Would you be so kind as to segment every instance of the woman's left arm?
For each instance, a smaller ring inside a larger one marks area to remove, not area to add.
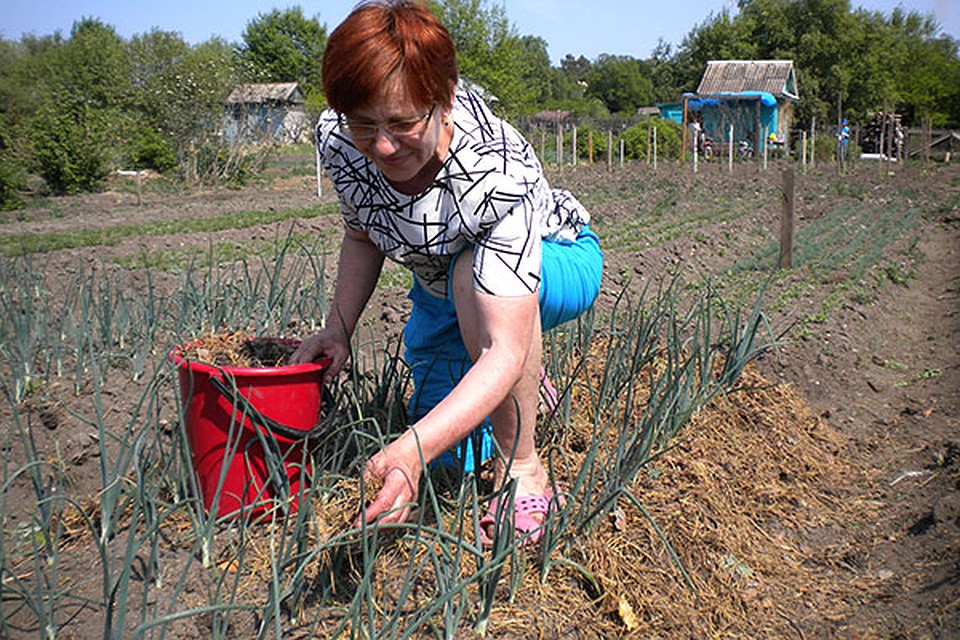
[[[539,321],[537,293],[514,297],[496,296],[472,290],[461,294],[471,295],[470,304],[458,304],[458,315],[464,341],[474,360],[473,365],[456,387],[432,410],[399,438],[376,454],[368,463],[366,472],[383,480],[384,486],[364,513],[368,523],[383,515],[380,522],[401,522],[405,520],[415,499],[423,464],[431,461],[463,439],[510,396],[521,377],[534,335],[535,322]]]

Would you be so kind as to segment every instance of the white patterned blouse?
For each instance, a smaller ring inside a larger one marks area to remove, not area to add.
[[[411,269],[422,286],[437,297],[446,297],[449,263],[465,247],[474,246],[474,283],[477,289],[494,295],[514,296],[537,292],[540,277],[541,241],[572,242],[589,220],[588,212],[569,191],[551,190],[531,145],[510,124],[495,116],[475,93],[458,91],[453,109],[454,137],[447,157],[433,183],[421,194],[405,195],[394,189],[371,161],[361,154],[339,127],[339,116],[330,109],[321,115],[316,132],[321,161],[339,196],[345,225],[365,233],[388,258]]]

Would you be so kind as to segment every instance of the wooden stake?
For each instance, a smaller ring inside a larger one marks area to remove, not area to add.
[[[784,269],[792,268],[792,248],[794,228],[795,200],[795,178],[792,166],[787,166],[782,172],[783,182],[782,190],[783,200],[783,208],[781,221],[780,240],[779,268]]]

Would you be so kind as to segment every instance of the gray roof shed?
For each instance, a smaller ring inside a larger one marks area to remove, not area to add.
[[[789,60],[709,60],[696,93],[701,96],[758,91],[768,93],[777,98],[785,98],[791,100],[799,100],[793,61]]]
[[[297,82],[287,82],[285,83],[267,83],[245,84],[239,86],[231,92],[227,98],[226,104],[299,104],[305,101],[304,95]]]

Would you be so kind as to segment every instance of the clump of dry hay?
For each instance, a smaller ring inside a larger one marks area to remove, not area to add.
[[[544,585],[529,574],[513,603],[500,605],[491,623],[512,637],[537,637],[521,630],[527,625],[538,625],[546,637],[563,635],[575,627],[590,631],[580,637],[615,637],[634,630],[646,638],[701,637],[781,637],[798,635],[794,621],[803,620],[806,629],[843,616],[867,585],[846,579],[836,570],[846,550],[842,544],[813,550],[802,541],[811,530],[828,532],[838,522],[860,521],[868,517],[869,506],[843,500],[838,488],[860,482],[863,472],[840,455],[845,443],[786,385],[770,385],[751,367],[746,368],[740,383],[751,390],[716,398],[686,426],[672,448],[650,464],[630,488],[678,556],[695,589],[689,587],[656,529],[640,510],[627,503],[583,540],[579,557],[573,558],[589,570],[595,581],[592,585],[573,571],[552,575]],[[590,429],[586,423],[572,422],[571,429]]]
[[[242,331],[225,331],[219,333],[206,335],[188,343],[181,348],[181,355],[186,359],[205,363],[221,367],[258,368],[285,366],[299,342],[269,338],[258,338]]]
[[[654,526],[640,510],[626,503],[583,538],[572,559],[586,568],[592,578],[558,564],[542,583],[535,565],[526,565],[514,600],[498,597],[487,630],[489,636],[516,638],[561,637],[576,631],[577,637],[606,638],[637,631],[645,637],[780,637],[797,634],[794,621],[803,620],[806,630],[843,616],[866,585],[845,579],[837,569],[846,550],[841,544],[813,550],[803,542],[810,530],[828,532],[835,523],[864,519],[866,506],[844,501],[836,488],[856,483],[863,472],[842,459],[843,439],[816,416],[788,385],[770,385],[751,367],[746,368],[740,384],[751,389],[715,399],[686,426],[672,448],[650,464],[630,488],[678,556],[695,590],[691,589]],[[378,560],[376,593],[385,595],[381,605],[389,607],[389,597],[411,560],[400,546]],[[592,438],[592,423],[581,415],[569,424],[570,438]]]
[[[742,390],[716,398],[688,422],[668,450],[651,462],[630,487],[647,514],[626,501],[578,540],[569,557],[587,572],[557,563],[542,582],[537,563],[528,561],[539,551],[525,550],[519,577],[507,566],[487,629],[487,636],[510,638],[566,637],[605,638],[639,633],[646,638],[701,637],[777,637],[802,635],[798,628],[827,630],[828,621],[842,619],[869,584],[853,580],[842,570],[848,544],[833,530],[838,524],[866,521],[873,507],[844,499],[843,488],[862,483],[865,472],[843,457],[844,439],[816,416],[790,386],[770,384],[750,365],[739,380]],[[320,546],[349,531],[361,505],[360,486],[357,478],[342,478],[315,496],[314,541]],[[398,543],[382,547],[372,580],[379,608],[390,610],[410,567],[425,551],[425,545],[449,543],[420,539],[415,551],[398,536]],[[573,413],[563,435],[574,473],[580,461],[577,452],[594,436],[588,401],[574,385]],[[429,571],[421,574],[415,592],[430,598]],[[589,357],[586,375],[595,376],[603,358]],[[460,567],[465,580],[476,567],[468,556]],[[506,597],[507,584],[516,579],[520,585],[512,599]],[[817,549],[808,545],[811,532],[827,542]],[[664,539],[670,543],[684,569],[679,569]],[[414,609],[419,601],[411,596],[401,606]],[[647,392],[638,388],[634,402],[643,403]],[[366,486],[365,499],[370,501],[377,491]],[[445,531],[456,530],[452,522],[442,523]]]

